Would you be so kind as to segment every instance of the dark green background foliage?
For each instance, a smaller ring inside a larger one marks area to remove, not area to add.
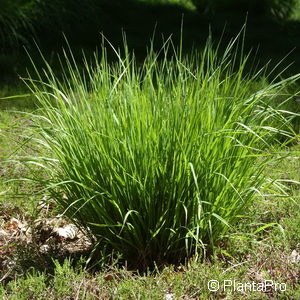
[[[35,1],[21,0],[17,0],[13,1],[9,0],[1,0],[0,3],[0,48],[8,47],[8,45],[15,44],[21,40],[24,42],[24,32],[32,29],[32,22],[30,16],[33,12],[34,4]]]
[[[43,0],[18,0],[14,1],[6,0],[1,0],[0,5],[0,48],[6,48],[13,45],[14,46],[21,41],[23,43],[32,39],[33,32],[36,33],[35,37],[41,37],[44,39],[64,32],[68,37],[72,38],[72,34],[77,37],[92,36],[108,24],[113,28],[116,24],[110,24],[112,16],[118,15],[117,19],[122,19],[127,20],[122,23],[131,22],[127,19],[138,19],[141,12],[138,6],[144,5],[149,14],[153,13],[153,6],[141,2],[137,0],[74,0],[55,0],[51,1]],[[296,0],[287,0],[283,1],[277,0],[191,0],[200,12],[248,12],[252,14],[266,16],[271,15],[277,19],[285,19],[290,16],[296,4]],[[166,19],[170,16],[164,14]],[[199,14],[197,18],[203,18]],[[118,23],[119,20],[113,20]]]
[[[233,0],[193,0],[193,2],[197,8],[201,11],[211,11],[209,12],[218,11],[224,11],[229,10],[236,11],[253,13],[265,16],[271,15],[277,18],[282,19],[287,18],[292,12],[296,4],[296,0]]]
[[[134,51],[137,57],[144,58],[147,52],[145,45],[149,45],[155,28],[155,38],[154,45],[157,52],[161,46],[161,36],[164,40],[171,35],[175,45],[181,38],[181,27],[183,15],[183,53],[189,53],[192,48],[203,48],[206,40],[209,26],[212,30],[214,40],[219,41],[221,37],[224,45],[239,32],[245,21],[247,11],[249,11],[247,22],[247,32],[245,40],[245,49],[256,51],[259,44],[259,60],[264,64],[268,62],[271,56],[274,62],[273,66],[293,49],[300,47],[299,33],[300,27],[300,21],[288,17],[292,11],[296,12],[295,0],[287,0],[283,1],[275,0],[192,0],[198,7],[198,11],[194,8],[189,9],[177,0],[159,0],[155,1],[133,0],[21,0],[14,1],[5,0],[0,0],[0,80],[9,81],[17,78],[16,73],[23,76],[23,70],[30,68],[31,65],[23,49],[23,45],[34,57],[36,49],[35,42],[49,60],[54,59],[65,43],[64,34],[73,50],[80,58],[84,48],[85,53],[90,53],[100,45],[100,33],[104,34],[114,46],[118,47],[123,44],[122,29],[126,34],[129,49]],[[286,61],[286,65],[295,62],[291,69],[291,73],[296,72],[296,66],[300,66],[300,59],[295,50]]]
[[[104,11],[107,13],[107,8],[110,7],[115,10],[125,7],[132,0],[117,0],[113,1],[103,0],[54,0],[50,1],[46,0],[18,0],[14,1],[6,0],[1,0],[0,5],[0,48],[5,49],[16,46],[20,41],[25,42],[31,42],[33,37],[38,38],[42,37],[43,39],[50,38],[54,35],[60,35],[63,31],[68,37],[73,35],[80,36],[89,35],[94,31],[99,29],[99,25],[105,20]]]

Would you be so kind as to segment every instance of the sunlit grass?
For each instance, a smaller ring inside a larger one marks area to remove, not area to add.
[[[294,133],[289,121],[294,115],[271,106],[288,84],[298,79],[299,75],[255,89],[256,83],[264,70],[251,74],[245,71],[248,57],[239,52],[235,39],[221,55],[215,51],[209,41],[202,53],[195,53],[188,57],[181,57],[181,50],[174,50],[170,41],[165,43],[159,54],[150,49],[148,56],[142,65],[138,65],[133,54],[128,53],[125,43],[125,54],[115,51],[118,61],[113,64],[108,64],[105,48],[92,64],[87,62],[84,71],[79,71],[71,56],[65,55],[67,69],[64,79],[57,80],[49,65],[44,75],[37,71],[37,80],[29,79],[28,84],[43,107],[36,119],[36,131],[41,135],[37,142],[45,148],[51,156],[25,159],[28,163],[41,164],[49,175],[47,180],[36,177],[32,179],[43,184],[61,207],[63,212],[95,240],[95,251],[101,253],[115,251],[131,266],[141,268],[167,262],[182,262],[186,257],[208,255],[222,239],[228,230],[237,223],[266,182],[263,172],[266,164],[271,157],[272,147],[281,134],[287,140],[294,137]]]

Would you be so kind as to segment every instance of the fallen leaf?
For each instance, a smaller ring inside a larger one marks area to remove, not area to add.
[[[104,276],[104,280],[106,281],[110,281],[114,280],[114,276],[112,274],[108,274]]]
[[[300,253],[295,250],[293,250],[290,256],[290,258],[291,262],[296,263],[300,261]]]
[[[26,231],[26,224],[22,223],[22,222],[15,218],[12,218],[9,222],[8,221],[4,227],[4,229],[8,230],[9,231],[16,231],[20,230],[22,231]]]
[[[174,294],[168,293],[165,295],[165,299],[168,300],[173,300],[174,298]]]
[[[67,239],[71,239],[72,240],[76,238],[77,234],[77,229],[75,225],[71,224],[70,224],[63,227],[54,228],[53,230],[59,237]]]

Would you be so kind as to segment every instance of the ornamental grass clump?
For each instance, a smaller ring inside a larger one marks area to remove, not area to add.
[[[85,63],[85,70],[79,70],[71,57],[66,59],[68,67],[64,78],[57,80],[48,64],[45,72],[47,79],[30,79],[28,83],[43,108],[36,118],[36,129],[41,137],[37,140],[50,154],[39,158],[48,175],[47,179],[33,178],[43,183],[64,214],[94,239],[94,254],[103,250],[118,252],[130,267],[143,268],[163,263],[179,263],[192,256],[198,257],[211,252],[224,237],[230,227],[237,223],[265,183],[263,172],[265,163],[269,158],[268,150],[280,133],[291,137],[286,114],[270,105],[289,81],[297,80],[298,76],[268,85],[264,89],[254,90],[261,72],[250,74],[245,72],[247,57],[241,59],[235,47],[236,40],[230,44],[221,56],[209,42],[203,52],[184,57],[172,48],[171,41],[165,43],[160,52],[156,54],[152,48],[143,63],[137,63],[135,57],[126,50],[123,56],[115,50],[117,61],[109,65],[104,47],[100,58],[96,56],[94,64]]]

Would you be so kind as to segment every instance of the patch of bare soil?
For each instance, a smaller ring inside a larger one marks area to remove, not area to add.
[[[33,267],[39,270],[43,270],[49,267],[53,258],[73,257],[77,257],[89,251],[91,247],[91,241],[73,224],[69,223],[66,219],[61,216],[43,218],[32,221],[27,221],[20,216],[8,219],[6,215],[0,224],[0,282],[7,282],[14,278],[16,274],[21,275],[26,272],[29,268]]]

